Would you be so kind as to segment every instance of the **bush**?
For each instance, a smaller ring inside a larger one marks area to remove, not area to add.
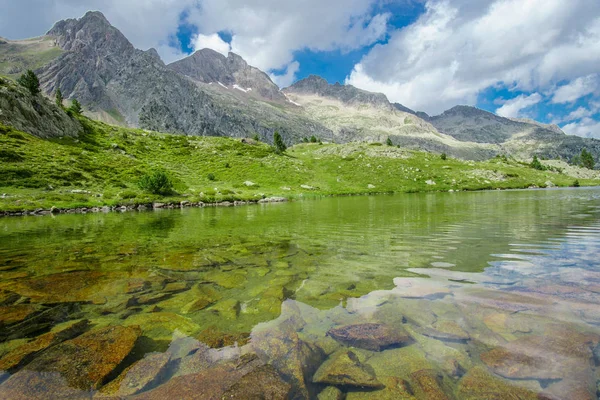
[[[56,91],[55,98],[56,105],[61,108],[63,107],[63,101],[64,99],[61,91],[59,87]]]
[[[536,155],[534,155],[533,160],[530,165],[531,168],[542,171],[546,170],[546,169],[541,163]]]
[[[441,156],[440,156],[442,160],[447,160],[447,155],[446,153],[442,153]]]
[[[225,168],[229,169],[230,167],[231,169],[230,163],[227,162],[225,165]]]
[[[317,143],[318,141],[317,139],[313,134],[310,139],[310,143]]]
[[[386,141],[386,145],[389,146],[393,146],[393,144],[391,138],[388,137]]]
[[[171,180],[168,176],[165,171],[160,170],[156,170],[143,176],[139,182],[139,187],[143,190],[153,194],[164,195],[169,195],[173,193],[173,185]]]
[[[125,199],[132,199],[137,197],[137,193],[133,191],[129,190],[128,190],[121,193],[120,194],[120,198]]]
[[[256,142],[260,142],[260,138],[258,134],[257,133],[255,134],[254,135],[252,139],[256,141]]]
[[[38,95],[40,92],[40,85],[39,80],[35,73],[31,70],[27,70],[27,72],[22,75],[18,78],[17,83],[25,88],[34,96]]]
[[[576,187],[580,187],[580,183],[579,180],[576,179],[573,183],[573,185],[571,186]]]
[[[207,179],[210,181],[215,181],[216,179],[215,175],[212,173],[208,173],[207,175]]]

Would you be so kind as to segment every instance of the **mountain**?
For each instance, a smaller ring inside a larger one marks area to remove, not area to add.
[[[253,95],[255,94],[264,99],[272,101],[286,102],[286,98],[272,81],[267,74],[258,69],[247,64],[243,58],[236,54],[230,52],[227,57],[211,49],[203,49],[196,52],[192,55],[168,65],[169,68],[198,82],[207,83],[215,83]]]
[[[43,37],[14,41],[0,38],[0,74],[14,79],[27,69],[34,69],[40,78],[44,93],[51,98],[59,88],[67,99],[79,99],[90,117],[114,124],[178,134],[247,137],[257,135],[264,141],[271,142],[274,131],[279,131],[287,144],[297,143],[313,135],[325,141],[344,143],[354,141],[383,143],[389,138],[394,145],[414,149],[421,149],[467,159],[485,159],[500,154],[510,154],[525,160],[536,154],[544,157],[570,159],[586,147],[600,160],[600,141],[565,135],[558,127],[525,120],[507,119],[473,107],[459,106],[433,117],[396,103],[392,104],[384,94],[365,91],[349,85],[331,84],[319,76],[310,76],[280,91],[267,74],[252,66],[232,52],[226,56],[206,48],[166,66],[153,48],[146,51],[138,50],[100,12],[88,12],[83,18],[60,21]],[[45,134],[43,121],[38,121],[37,136],[54,136],[58,131],[51,128]],[[23,103],[15,114],[25,118],[30,107]],[[68,129],[69,135],[79,129],[75,126]]]
[[[525,159],[531,158],[534,154],[546,158],[558,158],[570,160],[575,156],[580,154],[583,148],[588,148],[598,159],[600,155],[600,140],[584,138],[578,136],[566,135],[557,125],[549,125],[525,119],[510,119],[470,106],[457,106],[439,115],[427,119],[439,132],[449,135],[461,141],[496,144],[501,152]]]
[[[142,51],[135,48],[118,29],[114,28],[100,12],[88,12],[83,18],[60,21],[43,37],[33,40],[53,46],[58,49],[50,60],[45,60],[37,70],[44,92],[52,97],[59,87],[66,98],[76,98],[82,103],[90,116],[111,123],[166,132],[199,135],[246,137],[257,134],[265,141],[272,140],[273,131],[278,129],[287,143],[294,143],[312,135],[328,139],[333,134],[323,126],[296,113],[293,106],[281,95],[277,104],[258,101],[240,90],[226,90],[217,85],[203,83],[181,74],[164,64],[155,50]],[[238,56],[232,55],[225,75],[229,74],[240,83],[260,81],[264,89],[269,85],[269,77],[248,66]],[[0,47],[0,59],[14,58],[31,50],[31,46],[8,42]],[[266,96],[277,97],[271,90],[256,90]],[[24,57],[23,69],[32,67]],[[12,52],[10,58],[5,50],[10,48]]]
[[[319,122],[333,131],[336,142],[360,141],[384,143],[389,137],[394,145],[414,149],[422,149],[434,152],[445,153],[456,157],[476,159],[484,159],[492,157],[497,153],[492,145],[462,142],[448,135],[441,134],[433,125],[417,116],[407,108],[403,109],[390,103],[384,94],[367,92],[350,85],[330,84],[321,77],[311,76],[297,82],[283,91],[290,100],[300,106],[307,117]]]

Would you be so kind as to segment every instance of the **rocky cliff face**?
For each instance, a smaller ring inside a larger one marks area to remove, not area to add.
[[[47,33],[64,52],[38,71],[45,92],[52,95],[59,87],[65,97],[76,98],[94,115],[108,115],[117,122],[131,126],[176,133],[241,137],[257,134],[267,141],[271,140],[274,130],[279,130],[288,143],[298,142],[303,137],[315,134],[324,137],[331,136],[330,131],[319,124],[266,103],[251,101],[232,94],[221,93],[202,81],[191,79],[164,65],[155,50],[143,51],[134,48],[129,41],[98,12],[89,12],[82,18],[59,22]],[[215,65],[206,77],[212,73],[230,83],[236,81],[241,85],[256,84],[261,96],[277,98],[278,90],[269,87],[268,76],[249,66],[237,56],[232,55],[227,59],[217,57],[211,62]],[[182,65],[193,64],[190,60]],[[217,66],[223,62],[223,69]]]
[[[47,99],[40,95],[33,96],[24,89],[6,79],[0,78],[0,123],[34,135],[43,138],[65,137],[67,136],[74,137],[78,135],[83,129],[77,120],[71,118],[61,109]]]
[[[245,60],[236,54],[230,52],[227,58],[216,51],[209,49],[205,49],[195,52],[193,55],[168,65],[169,68],[198,82],[221,84],[229,88],[238,90],[249,95],[255,95],[266,100],[284,102],[286,101],[285,96],[280,92],[278,87],[273,83],[267,74],[256,68],[248,65]]]

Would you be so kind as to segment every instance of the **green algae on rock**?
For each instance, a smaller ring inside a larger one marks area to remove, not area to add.
[[[53,373],[65,380],[71,387],[82,390],[98,389],[104,382],[106,378],[110,375],[131,352],[138,338],[141,334],[141,329],[137,327],[110,326],[103,328],[92,330],[76,338],[67,341],[50,348],[27,365],[27,375],[22,370],[9,378],[7,382],[17,386],[21,384],[25,386],[31,372],[46,373]]]
[[[343,387],[348,386],[359,388],[371,388],[380,389],[385,386],[379,381],[370,367],[361,363],[354,352],[347,350],[340,350],[329,357],[318,369],[313,378],[313,382]]]

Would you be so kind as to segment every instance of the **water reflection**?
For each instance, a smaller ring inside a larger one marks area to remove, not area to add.
[[[250,398],[254,395],[270,398],[315,398],[319,393],[351,399],[374,398],[460,399],[515,398],[595,399],[599,377],[600,342],[600,191],[580,190],[336,199],[268,207],[113,215],[63,216],[55,219],[0,220],[0,296],[2,335],[0,370],[6,370],[0,390],[1,398],[84,398],[103,396],[117,398]],[[86,368],[71,361],[79,358]]]

